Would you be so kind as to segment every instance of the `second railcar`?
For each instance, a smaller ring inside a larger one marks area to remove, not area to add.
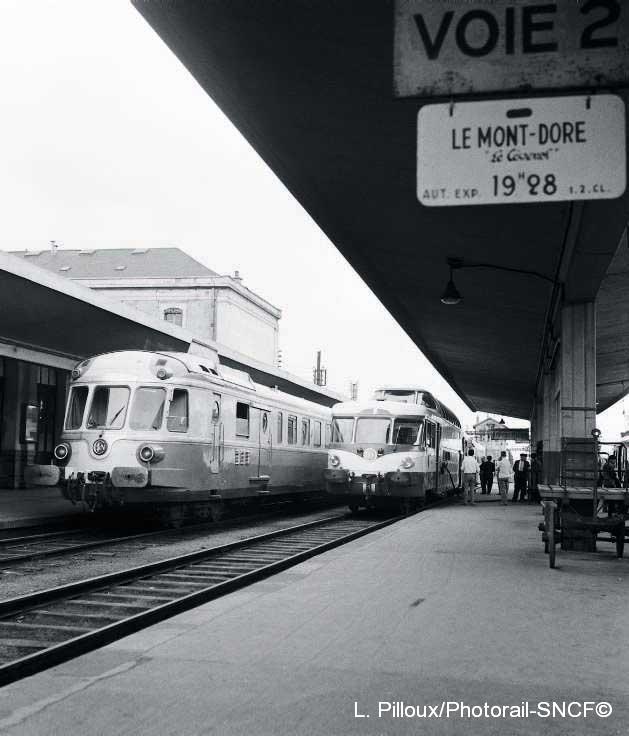
[[[366,402],[349,402],[337,404],[333,407],[332,434],[325,475],[327,492],[344,498],[353,511],[361,507],[398,506],[405,512],[424,504],[429,496],[442,496],[458,492],[460,485],[460,466],[462,454],[462,430],[457,417],[427,392],[417,389],[410,389],[387,395],[377,392],[376,399]]]

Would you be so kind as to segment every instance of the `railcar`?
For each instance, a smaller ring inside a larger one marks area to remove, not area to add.
[[[217,356],[211,359],[184,353],[125,351],[100,355],[81,362],[72,372],[63,432],[54,452],[54,465],[30,466],[27,481],[41,485],[59,485],[63,496],[73,503],[83,502],[90,509],[132,509],[159,510],[159,515],[175,519],[190,515],[219,518],[226,504],[273,496],[305,496],[323,490],[323,473],[327,462],[326,439],[330,433],[331,409],[252,382],[249,374],[220,364]]]
[[[428,497],[448,495],[460,491],[460,469],[463,447],[463,435],[458,418],[429,392],[417,387],[377,389],[372,400],[365,402],[348,402],[336,404],[332,409],[332,432],[325,479],[328,493],[345,499],[353,512],[360,507],[398,506],[406,512],[424,504]]]

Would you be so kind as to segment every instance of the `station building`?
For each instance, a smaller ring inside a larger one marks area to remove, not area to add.
[[[496,462],[499,458],[502,451],[506,451],[509,458],[512,462],[519,458],[520,453],[530,454],[529,430],[525,428],[510,428],[503,419],[498,420],[492,417],[488,417],[475,423],[470,434],[475,439],[484,447],[484,454],[491,457]]]
[[[133,248],[64,250],[53,247],[47,250],[12,252],[37,266],[86,286],[158,320],[162,320],[184,327],[201,340],[210,340],[235,349],[256,360],[271,365],[275,365],[278,349],[280,310],[245,286],[237,270],[233,276],[219,274],[206,267],[178,248]]]
[[[157,249],[157,266],[151,267],[151,251],[135,254],[131,251],[98,251],[80,256],[80,251],[26,255],[0,252],[0,312],[2,316],[0,331],[0,489],[24,487],[24,468],[28,463],[50,463],[53,448],[61,432],[70,371],[77,362],[91,355],[124,349],[188,352],[216,357],[224,364],[248,372],[254,381],[330,407],[343,398],[337,393],[309,383],[273,365],[280,312],[241,284],[237,277],[219,277],[177,249]],[[130,275],[119,281],[103,268],[104,263],[125,266]],[[229,341],[229,345],[210,339],[213,334]],[[100,260],[100,267],[78,265]],[[180,265],[179,276],[173,271],[176,263]],[[67,277],[74,267],[75,278]]]

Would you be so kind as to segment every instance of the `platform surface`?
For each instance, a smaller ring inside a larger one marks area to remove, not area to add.
[[[626,734],[629,721],[629,659],[626,655],[629,559],[615,560],[611,544],[597,554],[558,551],[557,570],[550,570],[536,525],[541,519],[540,506],[485,503],[470,507],[452,506],[426,511],[235,593],[185,613],[107,647],[0,690],[0,733],[7,736],[161,734],[281,735],[512,734]],[[473,706],[514,706],[513,717],[429,718],[378,716],[379,702],[439,707],[447,701]],[[555,699],[558,703],[609,702],[613,710],[610,717],[564,718],[524,717],[526,700],[530,710]]]
[[[61,523],[74,520],[72,519],[85,513],[81,504],[74,506],[68,501],[62,497],[59,488],[53,487],[41,487],[34,489],[0,489],[0,529],[8,529],[38,526],[53,523]]]

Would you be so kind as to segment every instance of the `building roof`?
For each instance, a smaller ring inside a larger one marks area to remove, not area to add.
[[[72,279],[135,278],[192,278],[215,277],[219,274],[206,267],[178,248],[135,248],[65,250],[65,249],[34,251],[15,251],[11,254],[23,258],[31,263],[47,270]]]

